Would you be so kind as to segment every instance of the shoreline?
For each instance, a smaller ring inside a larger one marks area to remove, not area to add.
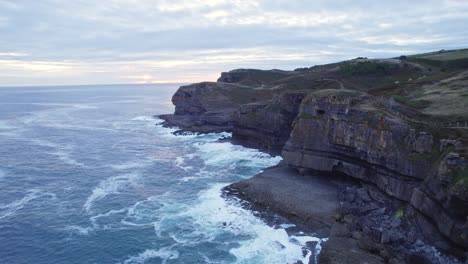
[[[222,191],[226,197],[237,197],[246,202],[250,203],[249,210],[259,209],[264,220],[268,220],[270,214],[283,217],[296,226],[301,231],[317,235],[321,239],[328,239],[321,244],[321,249],[318,255],[313,254],[308,264],[325,263],[335,264],[342,263],[366,263],[370,264],[397,263],[421,263],[462,264],[458,260],[450,256],[443,255],[429,244],[424,243],[421,232],[412,239],[413,244],[406,243],[402,246],[386,246],[385,243],[402,243],[405,232],[419,232],[410,228],[411,224],[406,223],[406,228],[397,231],[402,225],[403,220],[397,216],[398,206],[393,199],[370,184],[366,186],[361,182],[341,173],[333,173],[287,167],[282,161],[277,165],[266,168],[260,173],[250,178],[224,187]],[[183,135],[187,133],[194,133],[201,134],[227,132],[216,126],[200,127],[194,130],[173,125],[164,122],[159,125],[178,129],[173,135]],[[281,151],[258,147],[243,140],[237,140],[232,138],[219,139],[220,142],[227,142],[260,151],[274,156],[281,155]],[[383,226],[389,227],[393,234],[379,233],[376,229],[383,230],[382,225],[377,226],[364,222],[368,215],[383,222],[387,221]],[[323,188],[327,189],[326,194],[328,199],[326,209],[319,212],[309,204],[316,198],[319,206],[324,194]],[[163,115],[155,117],[165,120]],[[285,196],[289,197],[285,200],[280,198]],[[352,202],[349,196],[354,196]],[[293,187],[299,188],[297,192]],[[310,252],[315,252],[309,247]]]
[[[180,87],[171,99],[176,108],[173,114],[159,116],[165,126],[180,128],[173,134],[222,132],[232,132],[232,139],[223,140],[276,155],[280,154],[283,160],[277,167],[270,168],[248,180],[230,186],[245,199],[288,216],[300,224],[321,216],[315,209],[304,204],[315,204],[310,200],[320,183],[306,183],[303,179],[317,178],[309,176],[321,175],[327,189],[338,175],[357,184],[336,189],[340,210],[328,226],[330,233],[330,250],[326,250],[324,263],[350,263],[345,255],[352,259],[353,254],[345,249],[352,248],[353,252],[373,254],[369,261],[379,263],[429,263],[434,264],[461,263],[468,258],[468,138],[468,132],[461,128],[441,127],[440,117],[429,113],[427,107],[441,102],[442,97],[435,97],[421,107],[393,98],[402,91],[398,79],[403,74],[431,74],[440,83],[434,87],[443,92],[447,83],[462,84],[468,72],[461,74],[455,69],[449,73],[453,76],[439,75],[423,63],[408,64],[406,58],[392,59],[391,65],[387,61],[364,58],[292,71],[241,69],[223,72],[217,82],[203,82]],[[337,198],[317,195],[318,207]],[[425,91],[418,83],[404,83],[406,88]],[[278,167],[289,167],[288,172],[278,172]],[[384,82],[393,79],[381,88],[375,81]],[[386,69],[385,79],[378,69]],[[349,69],[359,76],[349,75]],[[367,64],[377,68],[363,68]],[[466,112],[458,109],[461,117]]]

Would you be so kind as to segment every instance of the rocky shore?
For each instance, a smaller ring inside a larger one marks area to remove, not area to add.
[[[201,133],[227,131],[233,132],[233,139],[246,145],[281,152],[283,163],[252,178],[226,187],[227,192],[285,216],[301,227],[315,232],[321,237],[329,237],[319,257],[319,263],[463,263],[468,259],[468,175],[466,150],[468,129],[461,127],[449,127],[444,124],[452,120],[468,120],[468,111],[464,108],[450,109],[449,114],[439,109],[445,99],[441,94],[449,87],[461,94],[453,99],[452,105],[464,104],[468,95],[467,89],[457,88],[468,84],[468,72],[466,68],[440,69],[404,59],[375,60],[360,59],[292,71],[235,70],[221,75],[217,82],[208,82],[181,87],[174,96],[175,114],[160,116],[167,126],[178,126],[181,134],[187,131]],[[401,79],[409,77],[422,81],[402,83]]]

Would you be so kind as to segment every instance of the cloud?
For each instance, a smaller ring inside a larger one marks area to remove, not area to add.
[[[0,85],[31,85],[64,84],[182,81],[187,82],[215,79],[219,72],[239,67],[250,68],[276,68],[291,69],[361,56],[384,57],[449,48],[460,48],[468,42],[468,5],[467,1],[447,0],[410,1],[396,0],[388,2],[364,0],[307,1],[265,0],[180,0],[120,0],[98,1],[91,0],[63,1],[58,0],[28,1],[14,1],[0,0]]]

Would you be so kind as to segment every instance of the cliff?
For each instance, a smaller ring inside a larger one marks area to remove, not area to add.
[[[278,176],[278,170],[272,170],[248,180],[227,187],[228,191],[267,208],[271,208],[303,225],[330,235],[320,259],[322,263],[346,263],[347,253],[333,248],[358,248],[362,251],[356,256],[365,256],[371,263],[458,263],[455,259],[440,256],[435,249],[463,260],[468,252],[468,173],[467,165],[468,127],[468,71],[464,62],[467,58],[454,57],[449,51],[441,51],[433,58],[429,55],[417,55],[400,58],[371,60],[364,58],[292,71],[235,70],[221,75],[217,82],[195,84],[181,87],[174,96],[175,114],[162,116],[166,125],[178,126],[185,130],[197,132],[233,131],[233,139],[249,146],[280,151],[284,160],[279,167],[287,167],[306,177],[328,176],[330,183],[352,180],[353,183],[339,184],[335,191],[338,206],[324,215],[307,206],[309,198],[320,199],[313,184],[324,184],[334,189],[323,182],[305,182],[284,172],[285,181]],[[285,196],[285,192],[292,193],[289,199],[276,199]],[[292,194],[294,189],[301,190],[302,195]],[[366,251],[380,256],[368,256]],[[432,59],[444,62],[427,62]]]
[[[440,130],[428,125],[417,118],[425,118],[398,104],[394,104],[392,110],[386,101],[356,91],[338,90],[322,90],[310,94],[302,101],[299,113],[294,123],[289,139],[283,148],[282,155],[286,164],[291,167],[321,171],[342,173],[376,187],[387,195],[400,201],[402,210],[413,210],[413,217],[426,219],[428,223],[424,223],[426,230],[421,230],[427,241],[438,242],[449,239],[448,247],[460,254],[468,248],[467,229],[468,186],[466,181],[456,177],[456,172],[466,170],[467,162],[457,154],[451,152],[453,144],[440,144],[451,139],[440,138]],[[443,237],[434,236],[432,222]]]

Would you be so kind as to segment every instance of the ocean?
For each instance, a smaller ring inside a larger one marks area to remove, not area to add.
[[[222,196],[221,188],[231,183],[249,178],[267,167],[277,164],[282,159],[221,140],[230,137],[229,133],[175,136],[171,133],[177,129],[163,127],[154,115],[172,113],[174,109],[170,99],[179,85],[116,85],[29,87],[0,87],[0,263],[256,263],[307,263],[313,252],[305,248],[307,241],[321,241],[312,235],[299,232],[287,232],[292,225],[285,220],[272,224],[237,198]],[[319,243],[314,252],[321,248]]]

